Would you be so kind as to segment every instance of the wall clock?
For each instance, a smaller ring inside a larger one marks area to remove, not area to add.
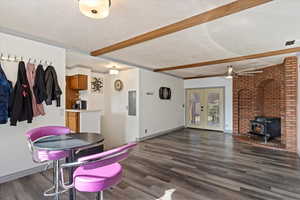
[[[120,80],[116,80],[114,83],[115,90],[120,91],[122,90],[123,86],[123,82]]]

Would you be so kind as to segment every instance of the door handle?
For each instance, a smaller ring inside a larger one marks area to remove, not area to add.
[[[202,104],[201,109],[201,111],[205,111],[203,110],[204,108],[204,106]]]

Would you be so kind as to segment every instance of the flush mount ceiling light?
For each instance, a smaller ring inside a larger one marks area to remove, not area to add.
[[[79,0],[79,8],[81,13],[86,16],[91,18],[98,19],[102,19],[108,16],[109,15],[109,11],[111,4],[111,0]]]
[[[110,76],[111,75],[115,75],[119,74],[119,70],[115,67],[117,66],[113,66],[109,71]]]

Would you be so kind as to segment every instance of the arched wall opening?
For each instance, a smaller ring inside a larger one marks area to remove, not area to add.
[[[276,117],[281,118],[281,88],[280,81],[279,81],[272,79],[268,79],[259,83],[256,94],[256,115],[258,116],[271,117]]]

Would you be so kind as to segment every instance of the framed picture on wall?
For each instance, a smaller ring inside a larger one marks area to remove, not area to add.
[[[92,77],[91,80],[91,93],[96,94],[103,94],[104,81],[103,77]]]

